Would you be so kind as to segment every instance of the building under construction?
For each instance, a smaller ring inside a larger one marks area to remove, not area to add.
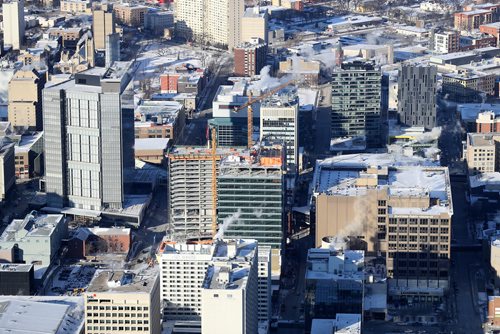
[[[299,99],[295,88],[285,88],[268,97],[262,101],[260,111],[260,138],[272,137],[283,141],[286,147],[286,166],[287,172],[294,174],[298,172],[298,121]]]
[[[171,149],[168,155],[168,203],[169,221],[173,229],[172,233],[174,237],[179,239],[203,236],[212,236],[215,212],[216,194],[213,180],[214,170],[217,175],[220,158],[239,153],[243,149],[223,148],[217,148],[214,157],[211,149],[196,147],[185,147],[179,146]]]
[[[282,145],[263,141],[242,154],[233,154],[223,158],[220,163],[217,187],[217,195],[218,203],[217,207],[219,235],[223,235],[226,238],[249,238],[256,239],[260,245],[272,246],[272,271],[275,278],[279,273],[279,259],[284,233],[284,226],[283,222],[285,201],[284,196],[284,187],[285,153]]]

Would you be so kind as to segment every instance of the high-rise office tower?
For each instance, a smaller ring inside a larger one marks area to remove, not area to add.
[[[287,172],[296,174],[298,166],[298,117],[299,103],[298,96],[295,90],[287,88],[262,101],[261,105],[260,122],[260,138],[263,140],[268,137],[284,141],[286,148],[286,156]]]
[[[243,239],[233,240],[228,239],[209,241],[203,239],[200,243],[197,239],[184,242],[163,241],[160,247],[159,261],[161,262],[161,298],[164,302],[164,319],[170,321],[186,320],[197,321],[201,320],[203,310],[202,291],[207,276],[218,263],[229,264],[234,260],[241,260],[245,256],[256,262],[255,270],[256,288],[259,292],[255,297],[258,308],[258,314],[255,309],[255,315],[261,321],[269,321],[271,289],[270,262],[270,248],[265,246],[258,246],[256,241]]]
[[[26,66],[16,72],[9,83],[8,90],[8,119],[14,127],[18,127],[27,128],[31,130],[42,130],[42,90],[45,84],[45,74],[40,73],[30,66]]]
[[[24,0],[13,0],[8,2],[4,2],[2,7],[3,15],[4,42],[4,46],[11,45],[13,50],[19,50],[23,44],[25,31],[24,12]]]
[[[68,207],[90,210],[121,209],[124,198],[124,171],[133,161],[133,145],[129,141],[129,135],[133,136],[133,113],[122,102],[122,94],[130,81],[130,62],[115,62],[111,68],[96,68],[75,74],[73,79],[45,88],[43,92],[43,116],[45,135],[45,161],[47,202],[48,206],[59,208]]]
[[[332,138],[353,137],[364,138],[368,147],[375,147],[380,145],[380,122],[381,100],[381,74],[379,70],[374,68],[374,64],[357,61],[347,63],[343,63],[340,68],[335,68],[332,74],[332,95],[331,134]]]
[[[285,200],[285,183],[284,179],[285,155],[282,145],[268,141],[259,143],[256,148],[245,154],[231,155],[221,160],[217,185],[217,212],[219,227],[224,229],[224,236],[228,238],[247,238],[256,239],[262,246],[272,246],[272,270],[273,276],[280,276],[280,256],[282,247],[284,231],[283,221]]]
[[[387,275],[392,292],[398,291],[398,297],[416,295],[427,290],[427,296],[440,299],[444,290],[448,288],[451,231],[450,226],[453,214],[453,207],[449,173],[447,167],[422,167],[419,158],[404,158],[387,154],[354,154],[334,157],[317,162],[315,170],[313,192],[316,216],[315,243],[317,247],[322,245],[325,237],[344,235],[356,237],[366,250],[368,255],[383,254],[386,258]]]
[[[96,50],[102,51],[106,50],[107,36],[116,33],[114,13],[107,5],[101,5],[103,6],[93,9],[93,20],[92,25],[94,41],[94,45]]]
[[[398,94],[398,110],[400,121],[403,125],[423,127],[428,130],[436,126],[436,81],[437,69],[433,66],[427,66],[407,63],[402,65],[399,75],[398,85],[399,89]]]
[[[226,47],[231,50],[241,42],[241,22],[244,12],[244,0],[216,0],[212,1],[204,0],[186,0],[184,1],[175,1],[174,18],[176,35],[184,38],[188,40],[193,40],[199,43],[206,44],[210,44],[215,46]]]
[[[246,240],[239,244],[235,241],[227,243],[227,252],[223,255],[216,254],[213,262],[208,267],[201,291],[202,313],[201,321],[203,334],[216,334],[230,332],[234,334],[252,334],[258,332],[258,298],[257,243],[253,240]]]

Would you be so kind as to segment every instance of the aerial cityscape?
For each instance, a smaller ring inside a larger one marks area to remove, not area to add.
[[[500,0],[2,0],[0,8],[0,334],[493,334],[500,333]]]

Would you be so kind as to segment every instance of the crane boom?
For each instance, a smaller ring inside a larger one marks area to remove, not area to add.
[[[249,97],[247,102],[239,106],[234,108],[233,112],[237,113],[246,108],[247,108],[247,138],[248,148],[252,147],[253,143],[252,137],[253,133],[253,104],[257,102],[261,101],[271,96],[279,91],[284,88],[295,82],[293,79],[276,87],[270,90],[259,96],[254,98],[250,92],[248,97]]]

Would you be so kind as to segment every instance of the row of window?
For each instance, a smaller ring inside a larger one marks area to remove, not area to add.
[[[86,310],[103,310],[124,311],[122,310],[129,311],[148,311],[150,307],[132,306],[92,306],[88,305]]]
[[[448,227],[440,227],[442,228],[434,227],[430,227],[430,228],[423,226],[419,227],[415,227],[397,226],[399,227],[393,226],[389,226],[389,233],[418,233],[423,234],[423,233],[427,234],[428,233],[435,234],[439,233],[446,234],[450,231]]]
[[[133,327],[125,326],[87,326],[87,330],[90,331],[99,331],[100,334],[101,332],[105,330],[110,331],[125,331],[129,332],[142,331],[149,331],[149,327],[137,327],[131,326]]]

